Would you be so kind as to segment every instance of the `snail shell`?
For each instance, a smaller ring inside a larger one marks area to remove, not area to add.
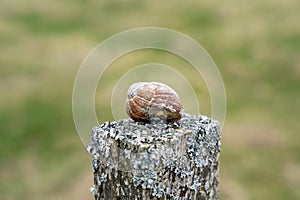
[[[126,112],[133,120],[138,121],[149,121],[154,118],[159,118],[169,122],[174,121],[181,119],[181,113],[182,106],[178,95],[173,89],[166,85],[161,83],[155,82],[139,82],[131,85],[128,90],[126,104]]]

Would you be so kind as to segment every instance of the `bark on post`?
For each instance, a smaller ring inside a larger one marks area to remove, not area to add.
[[[106,122],[99,126],[94,128],[92,132],[92,140],[88,150],[92,156],[94,179],[94,185],[92,191],[96,200],[103,199],[183,199],[215,200],[218,199],[219,167],[220,141],[220,130],[218,122],[211,119],[205,116],[192,116],[184,113],[181,120],[173,123],[155,122],[148,123],[135,122],[129,119],[110,122]]]

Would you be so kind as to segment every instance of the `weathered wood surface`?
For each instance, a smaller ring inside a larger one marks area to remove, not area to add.
[[[218,122],[204,116],[192,116],[184,113],[182,118],[179,122],[167,123],[156,121],[149,123],[134,122],[133,120],[129,119],[110,122],[106,122],[99,126],[94,128],[92,132],[92,139],[91,143],[88,147],[88,151],[91,153],[94,173],[94,185],[92,191],[96,200],[103,199],[183,199],[215,200],[218,199],[219,167],[220,141],[220,130]]]

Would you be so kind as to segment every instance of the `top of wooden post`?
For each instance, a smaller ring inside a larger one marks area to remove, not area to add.
[[[88,146],[88,150],[92,155],[95,183],[93,190],[96,199],[115,199],[128,197],[128,199],[134,198],[143,199],[159,198],[176,199],[218,199],[218,189],[220,141],[220,131],[218,122],[205,116],[192,116],[187,114],[183,114],[182,119],[176,122],[165,123],[162,121],[154,121],[150,123],[138,122],[128,119],[110,122],[106,122],[93,129],[91,145]]]

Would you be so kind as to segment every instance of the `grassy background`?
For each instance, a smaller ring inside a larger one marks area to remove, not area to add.
[[[222,135],[222,148],[220,172],[220,199],[230,200],[271,199],[300,199],[300,136],[299,112],[300,104],[300,32],[299,19],[300,1],[292,0],[240,1],[236,0],[220,1],[171,1],[165,4],[160,1],[117,0],[107,1],[55,0],[51,1],[25,0],[0,0],[0,132],[0,198],[5,200],[16,199],[93,199],[88,190],[92,183],[90,159],[76,133],[72,117],[71,100],[73,83],[77,70],[87,54],[100,42],[114,34],[132,28],[147,26],[156,26],[174,29],[190,36],[203,45],[217,64],[224,80],[227,94],[227,116]],[[97,91],[96,102],[100,121],[112,120],[109,100],[112,87],[126,69],[136,65],[154,61],[178,67],[189,65],[174,56],[151,50],[137,52],[119,59],[105,72],[107,77]],[[198,84],[200,77],[194,77],[187,71],[183,71],[195,86],[201,105],[201,112],[208,115],[210,110],[209,96],[205,87]]]

